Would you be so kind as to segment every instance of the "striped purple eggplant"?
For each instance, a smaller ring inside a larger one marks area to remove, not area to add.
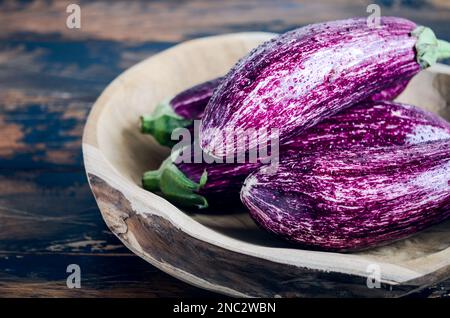
[[[191,88],[180,93],[170,100],[170,106],[176,114],[184,118],[189,119],[200,119],[203,115],[204,110],[212,95],[214,90],[219,85],[223,78],[219,77],[212,80],[201,83]]]
[[[159,193],[171,202],[184,207],[207,208],[212,198],[220,198],[222,195],[221,201],[231,201],[238,202],[239,192],[245,178],[254,170],[261,166],[260,162],[239,164],[235,163],[209,163],[203,162],[195,163],[193,153],[188,162],[178,162],[180,157],[180,152],[175,152],[162,163],[159,169],[145,172],[142,178],[142,184],[144,189],[150,191]],[[189,151],[187,147],[182,151]]]
[[[248,150],[268,141],[271,130],[278,129],[280,134],[280,145],[321,121],[346,108],[368,98],[377,92],[396,85],[401,81],[408,80],[420,70],[435,63],[437,59],[450,56],[450,43],[438,40],[429,28],[421,27],[408,20],[395,17],[382,17],[380,27],[368,27],[366,18],[356,18],[310,25],[283,34],[259,46],[233,67],[215,91],[205,110],[200,129],[200,145],[204,151],[216,157],[231,156],[236,153],[244,153]],[[251,139],[248,145],[235,144],[231,148],[227,144],[227,137],[238,131],[257,131],[260,137]]]
[[[147,115],[141,116],[141,132],[152,135],[161,145],[172,146],[177,142],[171,139],[172,131],[178,128],[191,128],[193,120],[202,118],[204,110],[211,97],[214,90],[219,84],[222,78],[215,79],[201,83],[186,90],[169,99],[165,100],[157,105],[155,109],[151,115]]]
[[[406,88],[410,81],[410,78],[406,78],[408,79],[403,79],[399,81],[392,86],[378,92],[369,97],[369,100],[376,101],[381,101],[385,100],[390,101],[388,100],[393,100],[401,94]]]
[[[254,172],[246,179],[241,192],[241,200],[248,208],[253,219],[263,228],[289,241],[308,247],[327,250],[359,250],[403,238],[450,217],[450,140],[440,140],[415,145],[334,152],[319,152],[311,156],[286,158],[282,161],[275,174],[269,174],[265,167]]]
[[[295,136],[284,144],[281,153],[294,154],[311,153],[323,150],[343,150],[353,148],[372,148],[377,147],[411,145],[423,142],[450,138],[450,123],[435,114],[411,105],[387,101],[366,101],[334,115],[311,128],[301,135]]]
[[[178,94],[172,99],[164,101],[158,105],[152,115],[141,116],[141,129],[143,133],[149,134],[155,136],[156,140],[162,145],[169,146],[173,146],[177,141],[171,138],[172,131],[178,128],[188,128],[193,133],[193,120],[200,119],[212,95],[215,88],[219,85],[222,78],[215,79],[199,84]],[[406,87],[410,80],[403,80],[391,87],[376,93],[368,99],[374,101],[392,100],[398,96]]]
[[[312,153],[324,150],[335,150],[377,147],[399,145],[410,145],[432,140],[450,138],[450,124],[434,114],[412,106],[391,102],[368,102],[347,109],[314,126],[301,135],[294,137],[280,149],[281,162],[285,156]],[[243,163],[194,163],[194,153],[191,152],[190,162],[181,162],[178,157],[168,158],[158,170],[146,172],[142,180],[144,188],[151,191],[161,192],[172,201],[187,206],[192,205],[200,207],[207,207],[207,199],[210,194],[217,193],[226,193],[237,196],[245,177],[261,165],[260,161]]]

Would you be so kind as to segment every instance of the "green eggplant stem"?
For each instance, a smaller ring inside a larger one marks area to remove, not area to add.
[[[438,50],[439,58],[442,59],[450,58],[450,43],[446,41],[442,40],[438,40]]]
[[[157,105],[157,106],[151,115],[145,115],[140,117],[140,129],[142,133],[149,134],[153,136],[161,145],[171,147],[179,141],[172,140],[171,136],[173,131],[178,128],[184,128],[192,125],[192,120],[183,118],[175,113],[170,105],[170,100],[166,100]]]
[[[195,207],[200,209],[208,207],[208,200],[197,192],[204,186],[207,181],[207,174],[205,170],[198,183],[195,182],[190,179],[171,161],[171,156],[161,164],[160,169],[145,172],[142,178],[142,184],[144,189],[153,192],[159,192],[170,201],[181,206],[188,207]]]
[[[415,46],[417,53],[417,61],[421,66],[422,68],[426,68],[435,64],[439,60],[445,59],[450,57],[450,43],[446,41],[437,39],[434,33],[430,28],[422,26],[418,26],[412,33],[413,36],[417,37],[416,45]]]

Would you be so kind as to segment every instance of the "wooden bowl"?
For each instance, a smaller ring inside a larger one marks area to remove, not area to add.
[[[350,297],[354,296],[387,297],[404,295],[449,277],[450,269],[450,222],[437,225],[407,239],[389,245],[351,254],[312,251],[299,249],[274,238],[258,228],[245,211],[227,211],[231,213],[186,213],[164,199],[141,188],[140,179],[143,171],[156,168],[169,153],[168,149],[157,145],[153,139],[139,132],[138,119],[141,114],[149,113],[159,101],[193,85],[226,73],[235,62],[252,48],[274,35],[266,33],[240,33],[199,39],[175,46],[140,63],[125,72],[110,84],[94,105],[88,119],[83,136],[83,153],[88,179],[104,219],[109,227],[129,249],[163,271],[193,285],[220,293],[235,296],[289,297],[304,296]],[[450,67],[439,65],[417,75],[399,100],[427,108],[449,119],[448,105],[450,100]],[[367,281],[379,274],[381,288],[368,288]]]

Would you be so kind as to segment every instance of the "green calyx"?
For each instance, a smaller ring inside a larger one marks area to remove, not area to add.
[[[170,147],[174,145],[177,141],[171,139],[172,133],[175,129],[180,128],[184,128],[192,125],[192,120],[185,119],[175,113],[170,105],[170,101],[166,100],[157,105],[154,111],[151,115],[147,115],[141,116],[140,120],[140,124],[141,132],[147,134],[151,135],[162,145]]]
[[[145,172],[142,178],[142,184],[145,189],[154,192],[160,192],[165,198],[174,203],[186,207],[195,207],[201,209],[208,207],[208,203],[205,197],[197,193],[207,182],[207,172],[204,171],[198,183],[195,182],[190,179],[172,162],[171,157],[170,157],[161,164],[160,169]]]
[[[437,39],[434,33],[430,28],[422,26],[418,26],[412,33],[413,36],[417,37],[416,45],[415,46],[417,53],[417,61],[422,68],[426,68],[435,64],[439,60],[444,59],[450,57],[450,43],[442,40]]]

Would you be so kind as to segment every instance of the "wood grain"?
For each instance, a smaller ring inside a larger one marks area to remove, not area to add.
[[[6,3],[1,10],[0,19],[4,24],[4,32],[35,32],[40,34],[57,33],[67,38],[78,39],[94,38],[105,40],[142,42],[147,41],[170,42],[178,42],[200,36],[241,31],[260,31],[281,32],[290,29],[295,25],[302,25],[322,21],[367,15],[366,9],[368,5],[375,2],[370,0],[318,0],[314,1],[286,0],[281,2],[268,0],[253,0],[209,1],[205,0],[181,1],[80,1],[82,16],[82,32],[75,32],[69,29],[62,23],[67,17],[65,10],[70,1],[42,1],[33,1],[27,5],[15,5]],[[377,2],[382,6],[382,14],[408,17],[417,22],[434,28],[437,32],[445,34],[446,29],[439,26],[450,19],[450,8],[447,2],[442,0],[423,0],[403,1],[386,0]]]
[[[176,228],[171,222],[163,217],[147,214],[135,213],[130,202],[120,191],[116,190],[101,179],[93,175],[89,175],[90,182],[94,190],[96,198],[108,224],[112,225],[112,229],[132,250],[151,263],[166,264],[176,268],[176,273],[168,268],[164,269],[182,279],[204,288],[235,296],[272,297],[396,297],[410,293],[418,287],[416,283],[396,285],[385,283],[378,289],[367,289],[365,278],[357,275],[350,275],[333,271],[327,272],[285,265],[231,251],[205,242]],[[188,276],[193,273],[202,275],[194,280]],[[236,286],[238,290],[232,290],[220,286]],[[123,222],[124,226],[113,226]],[[112,222],[111,218],[119,218]]]
[[[1,1],[0,6],[0,246],[0,297],[20,296],[27,297],[117,296],[134,297],[178,296],[183,297],[213,295],[168,276],[130,253],[107,229],[89,189],[83,167],[81,151],[82,128],[90,108],[106,85],[125,69],[149,56],[185,40],[200,36],[245,31],[262,31],[279,32],[312,22],[364,14],[368,0],[313,1],[160,1],[79,1],[82,11],[82,30],[69,30],[65,25],[67,1]],[[450,40],[449,25],[450,8],[445,0],[396,2],[383,0],[379,2],[382,6],[382,13],[405,16],[432,27],[440,37]],[[90,281],[80,290],[65,289],[65,268],[70,263],[80,263]],[[449,283],[416,293],[418,297],[437,297],[450,293]]]

